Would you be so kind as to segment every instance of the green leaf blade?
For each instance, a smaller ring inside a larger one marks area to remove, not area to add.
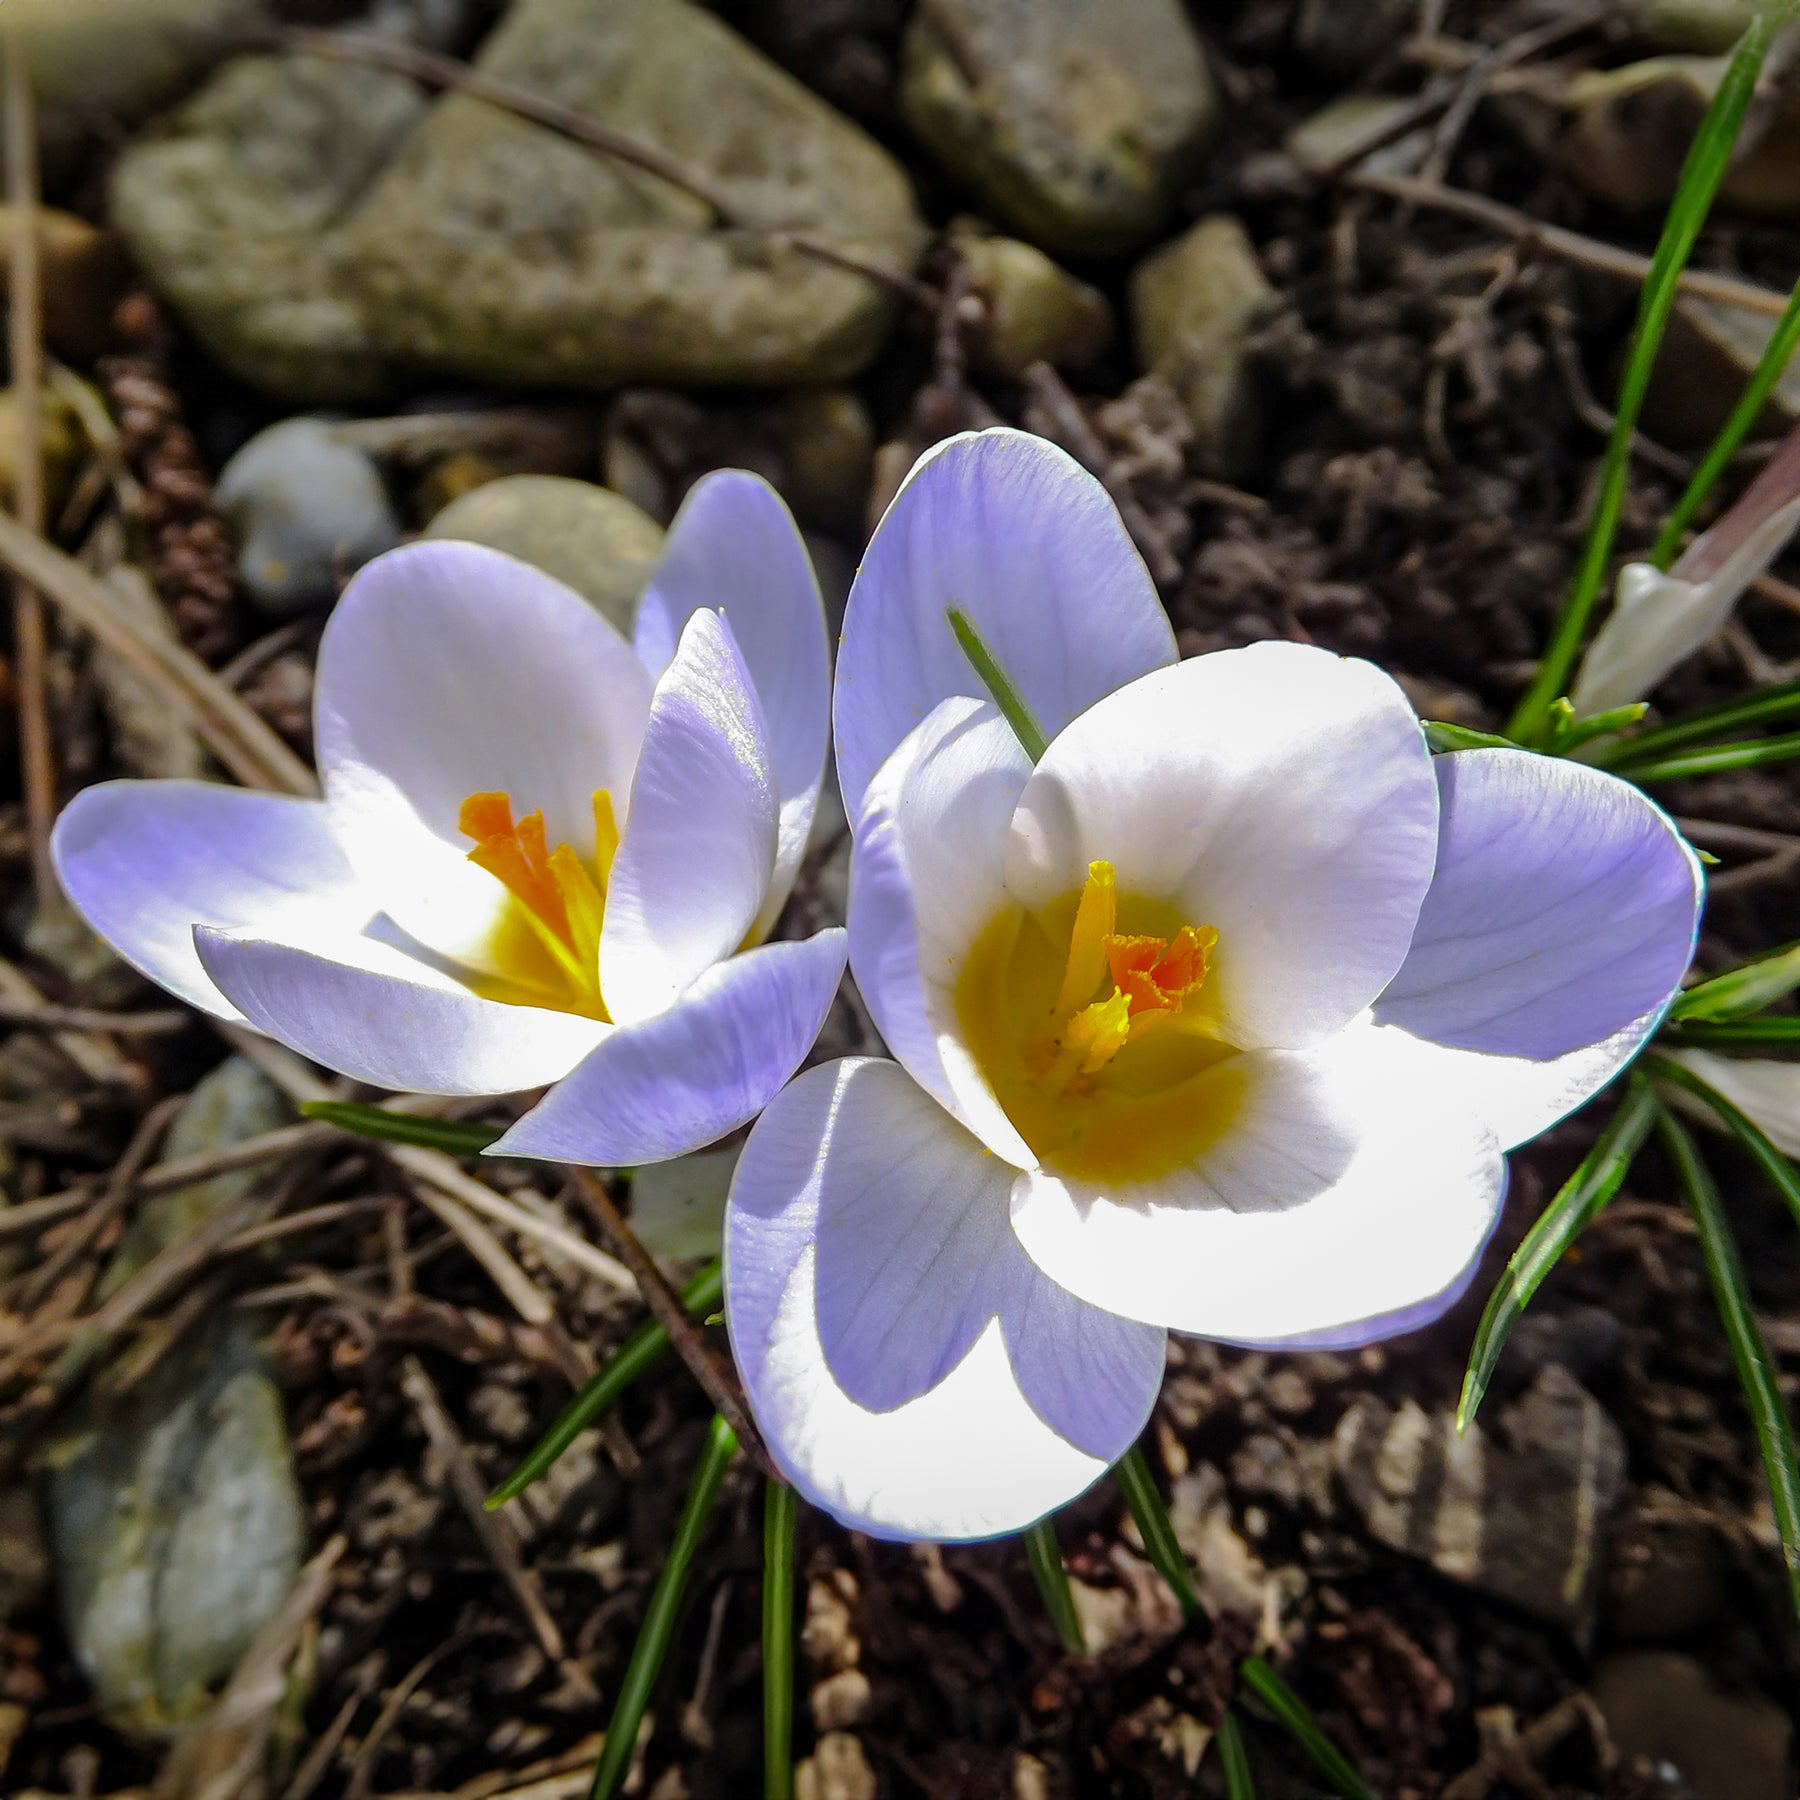
[[[766,1482],[764,1516],[764,1575],[762,1607],[764,1742],[764,1794],[767,1800],[793,1800],[792,1711],[794,1684],[793,1642],[795,1597],[794,1576],[798,1497],[784,1481],[772,1480]]]
[[[1041,760],[1048,747],[1049,737],[1009,671],[1000,662],[962,605],[952,605],[946,609],[946,618],[962,652],[1034,765]]]
[[[1488,1300],[1471,1349],[1457,1412],[1457,1429],[1465,1431],[1474,1419],[1513,1327],[1548,1273],[1617,1190],[1648,1135],[1656,1113],[1656,1103],[1643,1077],[1633,1074],[1623,1102],[1591,1150],[1527,1233]]]
[[[1332,1786],[1331,1791],[1345,1800],[1378,1800],[1373,1791],[1343,1754],[1334,1746],[1307,1707],[1262,1657],[1250,1656],[1239,1668],[1240,1683],[1252,1692],[1314,1764],[1315,1768]]]
[[[1688,1198],[1719,1317],[1725,1331],[1762,1458],[1796,1615],[1800,1617],[1800,1469],[1792,1427],[1773,1364],[1758,1324],[1743,1265],[1715,1183],[1690,1134],[1666,1107],[1658,1107],[1657,1128]]]
[[[677,1527],[675,1537],[653,1589],[640,1632],[624,1674],[589,1791],[589,1800],[612,1800],[629,1769],[639,1729],[672,1637],[691,1567],[737,1445],[735,1434],[722,1417],[715,1416]]]
[[[1064,1650],[1071,1656],[1085,1656],[1086,1648],[1055,1529],[1053,1516],[1047,1516],[1021,1533],[1033,1575]]]
[[[1684,1019],[1665,1024],[1660,1039],[1671,1045],[1698,1049],[1749,1050],[1792,1052],[1800,1048],[1800,1017],[1783,1016],[1718,1019]]]
[[[1191,1572],[1141,1445],[1133,1445],[1114,1467],[1114,1475],[1143,1540],[1147,1556],[1174,1593],[1185,1618],[1191,1620],[1204,1615]]]
[[[1611,772],[1642,785],[1772,766],[1800,757],[1800,731],[1697,747],[1641,760],[1635,759],[1612,766]]]
[[[478,1156],[502,1136],[505,1128],[473,1122],[441,1119],[381,1107],[341,1101],[326,1100],[301,1102],[298,1110],[304,1117],[329,1123],[353,1134],[387,1142],[442,1151],[458,1157]]]
[[[1222,1716],[1217,1738],[1221,1771],[1223,1775],[1227,1800],[1257,1800],[1257,1792],[1241,1730],[1233,1713],[1228,1708]]]
[[[1670,1022],[1725,1022],[1756,1013],[1800,987],[1800,942],[1784,946],[1682,991],[1668,1010]]]

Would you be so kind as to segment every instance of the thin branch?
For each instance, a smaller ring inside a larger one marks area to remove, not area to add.
[[[37,143],[32,89],[21,32],[8,30],[4,48],[6,194],[12,215],[9,281],[9,348],[16,440],[14,511],[22,529],[41,534],[45,518],[41,432],[43,372],[40,309]],[[49,839],[56,809],[56,772],[48,704],[46,627],[41,599],[22,579],[14,585],[14,632],[21,764],[37,904],[46,911],[60,903],[60,890],[49,855]]]
[[[1650,258],[1567,229],[1544,223],[1519,210],[1477,194],[1404,175],[1358,169],[1342,177],[1348,185],[1400,201],[1454,214],[1571,262],[1640,286],[1649,276]],[[1778,319],[1787,306],[1788,295],[1712,272],[1686,270],[1677,282],[1682,293]]]
[[[570,1165],[574,1183],[609,1246],[635,1280],[649,1312],[669,1337],[670,1343],[741,1444],[766,1474],[774,1472],[746,1408],[735,1374],[713,1352],[677,1294],[617,1208],[603,1182],[589,1169]]]

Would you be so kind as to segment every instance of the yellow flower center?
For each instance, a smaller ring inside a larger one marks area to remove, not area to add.
[[[1113,866],[1096,860],[1082,889],[1037,913],[1007,905],[982,930],[958,977],[954,1000],[965,1040],[1010,1120],[1034,1153],[1059,1172],[1097,1181],[1151,1180],[1182,1164],[1220,1135],[1235,1116],[1244,1088],[1236,1050],[1217,1035],[1216,993],[1207,986],[1218,934],[1210,927],[1182,922],[1165,903],[1119,893]]]
[[[490,998],[572,1012],[606,1021],[609,1017],[601,992],[598,961],[607,881],[619,838],[610,792],[598,789],[593,796],[595,847],[591,866],[566,842],[549,849],[542,811],[514,820],[510,795],[496,792],[469,795],[460,808],[458,828],[476,844],[467,857],[502,883],[510,898],[494,929],[489,955],[498,972],[481,989]]]

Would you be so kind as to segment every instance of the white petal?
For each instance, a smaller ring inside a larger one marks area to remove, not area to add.
[[[1406,1059],[1387,1056],[1382,1032],[1362,1022],[1310,1052],[1247,1052],[1244,1099],[1224,1136],[1182,1169],[1159,1181],[1102,1193],[1044,1168],[1019,1177],[1013,1192],[1013,1224],[1027,1251],[1052,1278],[1098,1307],[1201,1336],[1256,1342],[1315,1333],[1413,1307],[1451,1287],[1486,1241],[1504,1193],[1504,1165],[1497,1143],[1451,1090],[1434,1092]]]
[[[571,589],[514,558],[470,543],[414,543],[377,559],[358,573],[337,605],[321,643],[317,688],[318,759],[335,833],[389,915],[418,940],[476,968],[491,968],[488,943],[507,896],[495,878],[467,861],[470,842],[457,829],[461,803],[473,792],[505,791],[520,815],[542,810],[549,840],[590,854],[594,837],[592,794],[607,789],[622,825],[650,698],[650,677],[617,631]]]
[[[610,1014],[621,1025],[638,1023],[668,1009],[691,981],[742,946],[766,899],[776,849],[778,804],[761,708],[729,627],[716,613],[701,611],[689,618],[675,659],[657,682],[632,793],[631,814],[610,874],[600,951],[601,983]]]
[[[960,604],[1052,735],[1100,697],[1176,657],[1173,634],[1147,572],[1102,485],[1053,444],[1017,430],[997,429],[950,438],[923,456],[879,523],[847,602],[834,705],[840,784],[853,822],[869,781],[905,736],[947,697],[987,697],[950,631],[945,609]]]
[[[1753,1058],[1733,1058],[1702,1051],[1684,1049],[1671,1052],[1672,1060],[1680,1062],[1750,1118],[1786,1155],[1800,1157],[1800,1064]],[[1671,1084],[1667,1090],[1671,1099],[1684,1105],[1709,1124],[1721,1125],[1716,1114]]]
[[[702,608],[716,609],[728,620],[762,704],[780,802],[779,840],[770,892],[752,937],[767,934],[791,889],[805,850],[830,742],[830,642],[823,604],[809,554],[786,505],[764,478],[744,470],[721,470],[705,476],[690,490],[670,528],[662,556],[640,604],[633,646],[652,673],[659,675],[672,659],[687,618]]]
[[[778,1465],[803,1494],[849,1526],[892,1538],[973,1539],[1018,1530],[1081,1492],[1141,1431],[1161,1379],[1162,1336],[1083,1307],[1032,1271],[1005,1229],[1007,1173],[890,1063],[851,1061],[806,1071],[761,1118],[742,1155],[727,1212],[726,1299],[733,1346],[754,1412]]]
[[[620,1167],[680,1156],[739,1128],[767,1106],[813,1048],[845,967],[844,932],[830,929],[807,940],[766,944],[724,961],[703,974],[667,1013],[613,1032],[494,1148],[493,1153]]]
[[[202,928],[194,936],[205,970],[253,1025],[315,1061],[359,1081],[397,1090],[464,1095],[504,1093],[560,1080],[611,1028],[578,1015],[482,999],[414,957],[371,938],[346,939],[325,956],[288,945],[232,936]]]
[[[852,963],[858,987],[885,1042],[918,1082],[999,1155],[1024,1168],[1036,1162],[968,1055],[956,1023],[954,991],[964,959],[986,923],[1008,902],[1003,871],[1007,828],[1031,766],[1010,730],[988,704],[961,697],[943,702],[888,760],[871,785],[853,844],[849,912]]]
[[[1703,645],[1726,623],[1746,587],[1767,568],[1800,525],[1800,498],[1776,509],[1705,581],[1692,582],[1647,563],[1627,563],[1618,576],[1615,604],[1582,660],[1572,698],[1577,715],[1588,716],[1647,697],[1676,665]]]
[[[334,842],[322,804],[192,781],[116,781],[89,788],[76,795],[57,822],[51,845],[58,876],[71,901],[97,933],[128,962],[180,998],[221,1018],[237,1020],[243,1016],[205,973],[193,947],[195,924],[286,939],[357,931],[376,910]]]
[[[1080,889],[1091,860],[1112,862],[1121,892],[1169,902],[1187,924],[1214,926],[1219,938],[1208,980],[1227,1040],[1242,1046],[1298,1046],[1342,1028],[1382,991],[1402,964],[1430,881],[1437,839],[1437,786],[1417,719],[1397,684],[1369,663],[1286,642],[1206,655],[1154,673],[1098,703],[1053,741],[1020,797],[1008,856],[1007,885],[1033,908]]]

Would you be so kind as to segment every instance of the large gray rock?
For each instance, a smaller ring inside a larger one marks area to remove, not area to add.
[[[1154,234],[1215,130],[1220,105],[1200,44],[1177,0],[922,0],[904,39],[901,105],[912,130],[1007,223],[1052,252],[1074,255],[1110,254],[1137,246]]]
[[[628,639],[632,633],[637,602],[661,552],[664,530],[630,499],[596,485],[554,475],[519,474],[483,484],[450,503],[432,519],[424,535],[477,543],[506,552],[543,570],[579,592]]]
[[[909,270],[925,237],[905,174],[886,152],[700,7],[678,0],[521,0],[482,48],[478,66],[688,166],[758,231],[715,229],[703,203],[659,178],[491,103],[453,94],[430,105],[401,78],[289,57],[233,64],[176,119],[168,135],[128,150],[113,181],[113,213],[148,271],[218,357],[245,378],[295,399],[359,399],[401,374],[448,373],[505,383],[780,383],[840,380],[872,358],[895,314],[888,287],[795,249],[785,234],[809,234],[892,270]]]

